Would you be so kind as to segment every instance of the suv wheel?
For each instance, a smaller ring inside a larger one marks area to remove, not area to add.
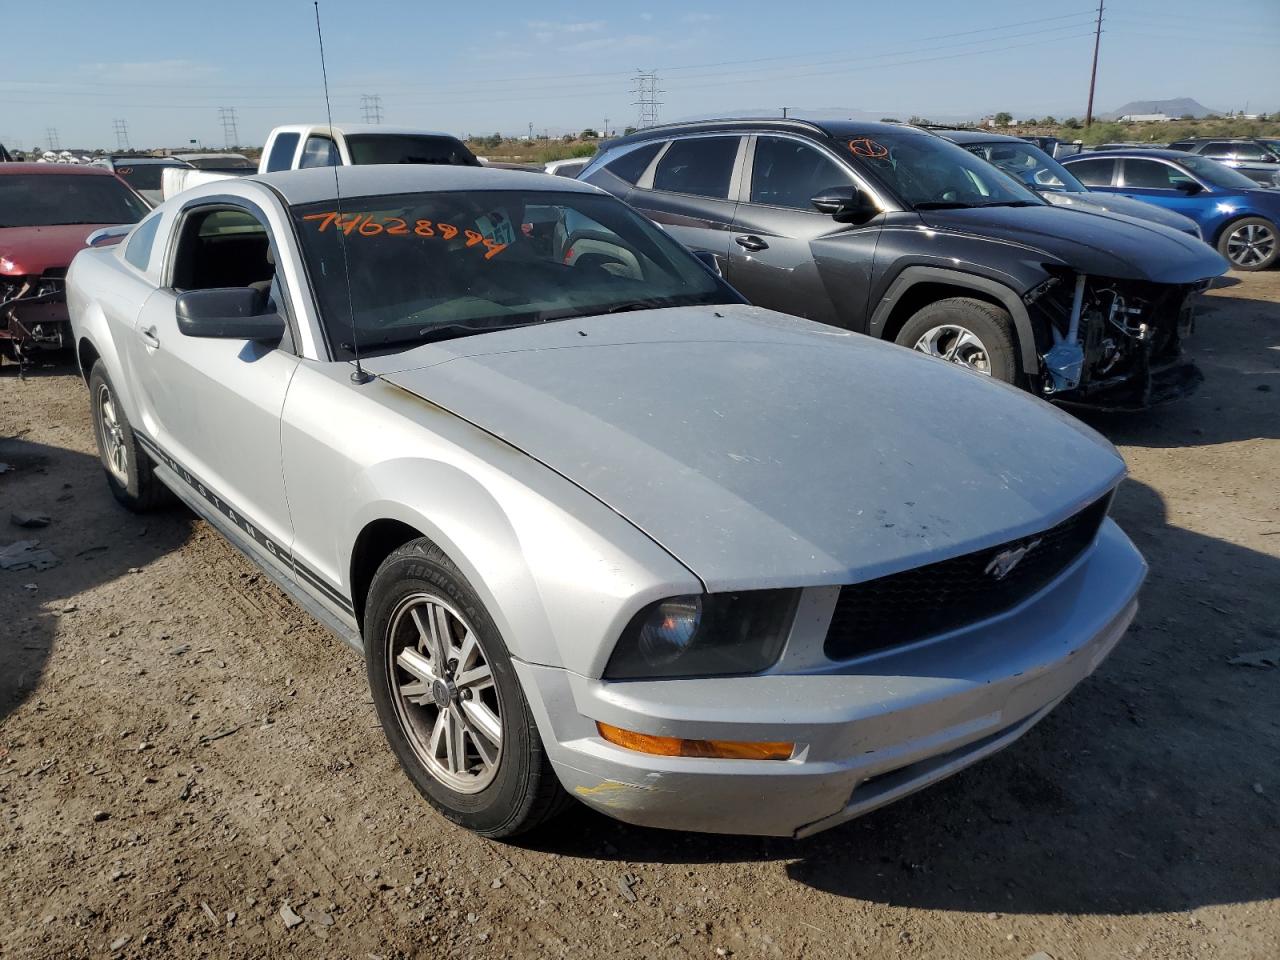
[[[153,465],[139,445],[103,362],[99,360],[93,364],[89,378],[91,413],[100,458],[111,491],[119,502],[134,512],[144,512],[171,501],[173,495],[153,473]]]
[[[392,749],[419,792],[449,820],[487,837],[506,837],[530,830],[561,811],[569,800],[552,769],[505,644],[473,588],[439,548],[423,537],[398,548],[381,564],[370,587],[364,631],[368,679],[379,719]]]
[[[1218,251],[1230,261],[1234,268],[1243,271],[1256,271],[1266,269],[1274,264],[1280,254],[1280,242],[1277,237],[1276,225],[1260,217],[1251,217],[1238,220],[1228,225],[1219,238]]]
[[[977,373],[1011,383],[1019,380],[1019,361],[1012,319],[1007,311],[985,301],[963,297],[954,297],[937,301],[926,306],[913,315],[900,330],[894,341],[898,344],[960,365]]]

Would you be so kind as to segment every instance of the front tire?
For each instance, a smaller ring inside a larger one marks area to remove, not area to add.
[[[146,512],[170,502],[172,494],[154,474],[152,462],[142,450],[107,372],[103,361],[99,359],[93,365],[89,378],[91,412],[99,455],[112,494],[120,503],[133,512]]]
[[[399,547],[380,565],[369,590],[364,629],[367,673],[375,707],[389,744],[418,791],[446,818],[481,835],[493,838],[509,837],[533,829],[562,810],[569,800],[550,764],[506,646],[472,587],[445,554],[425,537]]]
[[[952,297],[933,302],[916,312],[904,325],[894,339],[897,344],[958,364],[978,373],[1013,384],[1019,383],[1021,375],[1016,336],[1011,316],[1007,311],[988,302],[968,297]]]
[[[1230,262],[1233,269],[1249,272],[1264,270],[1274,265],[1280,256],[1280,232],[1275,224],[1261,217],[1246,217],[1228,224],[1219,237],[1218,250]]]

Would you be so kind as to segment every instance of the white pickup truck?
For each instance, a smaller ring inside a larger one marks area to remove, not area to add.
[[[483,165],[458,138],[446,133],[377,125],[325,124],[294,124],[277,126],[269,133],[256,173],[264,173],[324,166],[382,164],[422,164],[464,166]],[[163,174],[163,199],[199,184],[255,172],[251,167],[240,173],[235,172],[176,168]]]

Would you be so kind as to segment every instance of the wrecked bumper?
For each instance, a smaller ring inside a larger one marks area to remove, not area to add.
[[[1125,535],[1108,520],[1095,546],[1059,579],[1016,609],[965,631],[810,674],[775,674],[753,677],[608,683],[549,667],[516,663],[553,765],[566,789],[584,803],[620,820],[641,825],[702,832],[803,836],[837,825],[929,785],[1008,745],[1043,717],[1105,658],[1132,621],[1146,564]],[[643,733],[697,739],[795,742],[796,750],[788,761],[738,760],[653,756],[612,745],[597,735],[596,720]]]

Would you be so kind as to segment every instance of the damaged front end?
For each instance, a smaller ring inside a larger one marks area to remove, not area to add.
[[[70,347],[71,337],[65,294],[66,267],[48,269],[38,275],[0,276],[0,355],[23,363],[39,352],[61,350]]]
[[[1024,299],[1035,322],[1040,359],[1039,387],[1045,398],[1107,410],[1140,410],[1190,395],[1204,379],[1197,366],[1183,355],[1182,341],[1193,332],[1195,298],[1212,283],[1209,279],[1187,284],[1167,284],[1081,275],[1055,276],[1030,291]]]

